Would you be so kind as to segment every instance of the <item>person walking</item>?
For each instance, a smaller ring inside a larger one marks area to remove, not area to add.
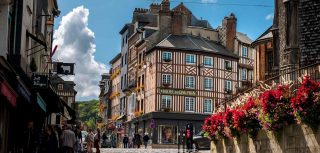
[[[111,146],[112,148],[116,148],[116,136],[114,132],[112,132],[110,139],[111,137]]]
[[[100,147],[101,133],[99,128],[97,128],[97,132],[94,138],[94,146],[96,149],[96,153],[100,153]]]
[[[66,153],[74,153],[74,146],[76,143],[76,138],[75,133],[70,129],[72,128],[71,125],[67,125],[66,129],[62,132],[62,136],[61,136],[63,152]]]
[[[147,149],[148,142],[150,138],[149,139],[148,133],[145,133],[144,138],[143,136],[144,146],[145,144],[145,149]]]
[[[58,149],[58,140],[55,132],[52,126],[50,125],[48,125],[46,129],[46,137],[47,135],[45,142],[46,146],[45,144],[46,152],[49,153],[57,153]]]
[[[134,137],[135,141],[135,146],[136,144],[137,148],[140,148],[141,143],[142,145],[141,138],[140,134],[136,133]]]
[[[23,133],[23,152],[26,153],[33,153],[35,150],[36,145],[35,143],[36,139],[35,141],[34,123],[33,120],[29,120],[27,124],[27,128],[26,129]]]
[[[77,153],[81,153],[83,149],[82,148],[82,136],[81,131],[79,127],[76,127],[75,132],[76,139],[75,152]]]
[[[91,128],[90,130],[89,128],[88,133],[88,134],[86,138],[87,146],[87,152],[89,153],[93,153],[92,146],[93,148],[94,139],[94,135]]]
[[[124,148],[128,148],[128,145],[129,139],[126,134],[123,139]]]

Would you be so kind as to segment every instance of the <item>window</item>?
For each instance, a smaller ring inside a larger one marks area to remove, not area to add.
[[[58,84],[58,90],[63,90],[63,84]]]
[[[208,77],[205,77],[204,82],[204,86],[205,90],[212,90],[213,84],[213,79]]]
[[[242,46],[242,57],[248,57],[248,53],[247,48],[246,46]]]
[[[185,100],[185,111],[195,112],[194,111],[196,110],[194,109],[195,103],[195,98],[191,97],[186,97]]]
[[[204,99],[204,113],[211,113],[212,111],[212,99]]]
[[[185,81],[185,87],[188,88],[194,88],[195,86],[195,77],[193,76],[186,76]]]
[[[196,56],[193,54],[186,54],[186,64],[195,64],[196,62]]]
[[[170,52],[163,52],[162,55],[162,60],[166,62],[168,62],[172,60],[172,53]]]
[[[177,142],[177,137],[178,139],[177,132],[178,134],[177,130],[178,132],[177,126],[167,125],[159,125],[158,128],[159,129],[158,134],[159,138],[158,136],[158,142],[161,144],[176,144]]]
[[[162,83],[167,85],[171,84],[171,74],[163,74],[162,77]]]
[[[242,79],[243,80],[247,80],[247,69],[243,68],[245,69],[242,69],[242,75],[241,73]]]
[[[232,69],[231,62],[232,61],[229,61],[225,60],[225,69],[227,70],[231,70]]]
[[[172,104],[172,96],[170,95],[162,95],[161,100],[161,108],[171,108]]]
[[[204,64],[203,62],[204,66],[209,67],[213,67],[213,59],[214,58],[210,57],[205,56],[204,59]]]
[[[232,84],[231,81],[227,80],[225,82],[225,91],[227,92],[231,92],[232,88]]]

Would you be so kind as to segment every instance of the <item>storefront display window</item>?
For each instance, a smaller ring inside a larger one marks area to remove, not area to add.
[[[175,144],[177,141],[177,127],[175,126],[164,125],[160,125],[159,128],[159,137],[158,142],[161,144]]]

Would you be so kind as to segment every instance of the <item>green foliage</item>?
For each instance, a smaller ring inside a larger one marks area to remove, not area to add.
[[[95,129],[96,129],[96,120],[98,116],[99,108],[99,100],[93,100],[95,99],[88,101],[84,101],[78,102],[76,102],[80,104],[78,104],[79,112],[79,118],[84,124],[88,126],[88,128]]]

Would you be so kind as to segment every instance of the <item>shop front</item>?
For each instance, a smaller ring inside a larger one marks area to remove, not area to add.
[[[184,131],[187,124],[191,122],[194,126],[194,134],[198,133],[202,130],[202,126],[203,122],[208,115],[202,114],[188,113],[166,112],[152,112],[143,115],[136,120],[135,129],[138,129],[138,133],[142,136],[147,133],[151,139],[150,142],[154,148],[162,145],[167,146],[177,147],[178,141],[179,132]]]

